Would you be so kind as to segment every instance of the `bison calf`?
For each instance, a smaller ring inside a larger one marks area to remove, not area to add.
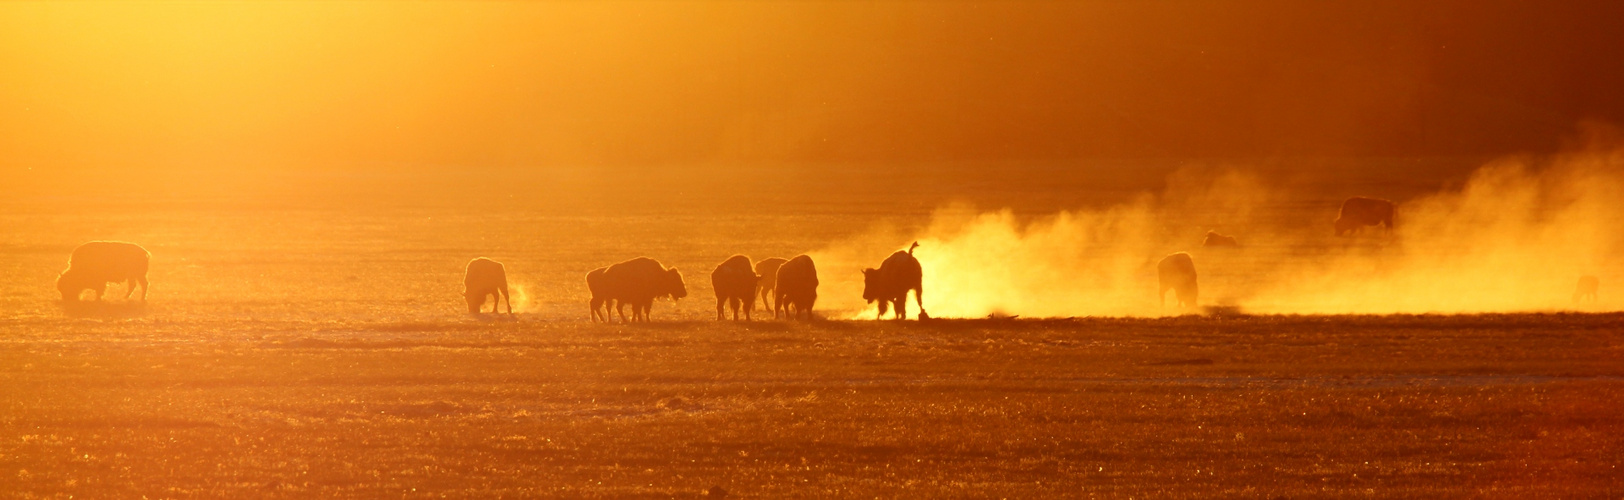
[[[101,301],[108,282],[121,282],[126,284],[125,300],[131,296],[136,286],[142,288],[141,301],[145,302],[148,289],[147,273],[149,268],[150,254],[140,246],[132,243],[108,241],[92,241],[77,247],[70,256],[69,268],[60,273],[57,283],[57,287],[64,301],[76,301],[84,290],[96,291],[96,300]]]
[[[785,263],[786,259],[773,257],[765,259],[755,264],[755,272],[759,277],[757,288],[762,306],[769,311],[774,310],[771,300],[776,286],[776,278],[778,269]]]
[[[605,306],[607,299],[607,290],[605,289],[604,278],[607,268],[598,268],[586,274],[586,281],[591,295],[589,303],[591,310],[590,317],[592,321],[608,322],[609,318]]]
[[[813,319],[812,310],[817,297],[817,289],[819,282],[814,264],[809,256],[799,255],[787,261],[778,269],[775,285],[774,318],[782,311],[786,317],[799,319],[803,313],[808,320]]]
[[[896,251],[883,262],[879,269],[863,269],[864,281],[863,298],[869,303],[879,302],[877,319],[882,318],[887,311],[888,306],[895,305],[895,319],[906,319],[906,299],[910,290],[914,291],[921,313],[925,312],[922,303],[922,272],[921,265],[911,252],[920,245],[916,242],[906,251]]]
[[[716,307],[718,320],[724,319],[724,303],[731,304],[734,321],[738,320],[742,302],[746,321],[750,319],[750,315],[753,310],[759,276],[755,272],[748,257],[741,255],[734,255],[716,267],[711,275],[713,287],[717,301]]]
[[[1162,305],[1165,306],[1165,295],[1170,290],[1174,290],[1179,307],[1194,307],[1197,302],[1198,293],[1197,274],[1191,257],[1186,253],[1181,252],[1169,255],[1158,263],[1159,290],[1158,295]]]
[[[505,267],[500,263],[481,256],[469,262],[465,272],[465,289],[463,293],[470,314],[479,314],[486,297],[491,297],[493,305],[492,313],[498,313],[502,302],[506,301],[508,315],[513,315],[507,280],[505,276]]]

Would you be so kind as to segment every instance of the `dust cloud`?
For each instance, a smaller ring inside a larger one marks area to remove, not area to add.
[[[861,268],[876,266],[889,253],[919,241],[916,255],[924,268],[925,307],[933,317],[1023,316],[1027,317],[1150,316],[1212,311],[1299,314],[1474,313],[1580,309],[1570,300],[1580,275],[1600,276],[1602,300],[1582,310],[1624,310],[1624,301],[1609,298],[1609,285],[1624,282],[1624,271],[1614,258],[1624,246],[1624,148],[1591,148],[1544,158],[1508,158],[1484,164],[1465,179],[1404,197],[1381,192],[1380,184],[1349,186],[1326,180],[1281,179],[1263,170],[1236,165],[1191,167],[1173,173],[1161,192],[1147,192],[1118,205],[1035,215],[955,204],[936,210],[923,228],[910,231],[884,224],[815,252],[823,280],[820,307],[838,317],[874,318],[875,307],[860,302]],[[1158,300],[1155,263],[1165,255],[1189,251],[1200,274],[1201,309],[1182,310]],[[1398,205],[1394,231],[1371,226],[1348,238],[1331,235],[1340,201],[1353,194],[1389,198]],[[1239,237],[1239,248],[1203,248],[1200,241],[1208,229]]]

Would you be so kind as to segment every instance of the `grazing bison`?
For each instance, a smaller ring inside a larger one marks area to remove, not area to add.
[[[774,318],[782,311],[786,317],[799,319],[804,312],[807,320],[813,319],[812,310],[817,297],[816,289],[819,283],[815,267],[811,258],[805,255],[800,255],[785,262],[778,270],[775,283]]]
[[[591,311],[591,321],[599,321],[608,322],[609,318],[605,306],[607,293],[605,287],[604,278],[607,268],[598,268],[586,274],[586,280],[591,296],[589,304]]]
[[[1179,252],[1167,256],[1158,263],[1159,289],[1159,297],[1161,304],[1165,306],[1165,295],[1169,289],[1175,291],[1179,307],[1194,307],[1197,302],[1198,293],[1197,274],[1192,259],[1187,253]]]
[[[676,268],[667,269],[655,260],[645,257],[640,257],[610,266],[604,273],[604,299],[612,302],[622,322],[626,322],[624,307],[629,304],[633,307],[632,321],[648,322],[650,309],[655,298],[660,297],[669,297],[675,300],[687,297],[686,288],[681,275]]]
[[[1203,247],[1239,247],[1238,241],[1234,237],[1223,235],[1214,231],[1208,230],[1202,244]]]
[[[487,296],[492,297],[493,313],[498,313],[501,302],[506,301],[508,314],[513,315],[504,266],[500,263],[482,256],[469,262],[465,272],[465,289],[463,293],[470,314],[479,314]]]
[[[922,270],[919,262],[913,255],[913,251],[919,244],[915,241],[907,251],[896,251],[883,262],[879,269],[863,269],[864,285],[863,298],[870,303],[879,302],[877,319],[882,318],[889,306],[895,305],[895,319],[906,319],[906,300],[909,290],[914,291],[921,313],[925,312],[922,305]]]
[[[137,285],[142,289],[141,300],[145,302],[148,289],[147,273],[149,266],[150,254],[140,246],[132,243],[108,241],[92,241],[78,247],[71,253],[69,268],[61,273],[57,281],[57,287],[64,301],[77,301],[83,290],[95,290],[98,302],[102,299],[108,282],[121,282],[126,284],[125,300],[131,296]]]
[[[730,302],[735,322],[738,318],[742,302],[746,321],[750,319],[750,314],[753,309],[759,277],[755,272],[748,257],[741,255],[734,255],[718,266],[711,275],[713,287],[717,301],[717,320],[724,320],[724,304]]]
[[[786,261],[786,259],[773,257],[765,259],[755,264],[755,273],[759,276],[758,291],[763,307],[768,310],[774,310],[771,301],[776,284],[777,271]]]
[[[1358,232],[1361,228],[1367,226],[1381,225],[1390,232],[1394,227],[1394,204],[1387,200],[1361,197],[1353,197],[1345,200],[1334,223],[1336,236]]]
[[[1599,280],[1596,276],[1590,275],[1586,275],[1579,278],[1573,298],[1574,303],[1582,303],[1587,297],[1590,303],[1596,303],[1599,284]]]

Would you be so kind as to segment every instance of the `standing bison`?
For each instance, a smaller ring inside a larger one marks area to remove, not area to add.
[[[681,275],[676,268],[667,269],[651,258],[641,257],[610,266],[605,272],[603,283],[604,299],[614,303],[614,308],[620,317],[622,322],[626,322],[624,307],[629,304],[633,307],[632,321],[648,322],[653,300],[658,297],[669,297],[675,300],[686,297],[687,291]]]
[[[1590,275],[1586,275],[1579,278],[1573,298],[1574,303],[1583,303],[1587,298],[1590,303],[1596,303],[1599,286],[1599,280],[1596,276]]]
[[[775,283],[774,318],[782,311],[786,317],[799,319],[803,312],[808,320],[813,319],[812,310],[817,297],[817,289],[819,282],[813,261],[807,255],[799,255],[785,262],[778,270]]]
[[[786,262],[786,259],[773,257],[765,259],[755,264],[755,273],[760,277],[757,286],[761,304],[768,310],[773,310],[771,299],[776,285],[777,270]]]
[[[1385,230],[1391,231],[1394,227],[1394,204],[1387,200],[1361,197],[1353,197],[1345,200],[1339,212],[1338,218],[1334,221],[1335,233],[1338,236],[1357,232],[1366,226],[1382,225]]]
[[[1202,244],[1203,247],[1239,247],[1237,239],[1231,236],[1223,235],[1214,231],[1208,230]]]
[[[755,272],[748,257],[741,255],[734,255],[716,267],[711,275],[713,287],[717,301],[716,307],[718,320],[724,319],[724,304],[731,304],[734,321],[738,320],[742,302],[746,321],[750,319],[750,314],[754,307],[757,286],[759,277]]]
[[[507,314],[512,315],[511,301],[504,266],[500,263],[481,256],[469,262],[465,272],[465,289],[463,293],[470,314],[479,314],[487,296],[492,299],[493,308],[492,313],[498,313],[500,306],[505,299],[507,306]]]
[[[1197,304],[1198,290],[1196,269],[1190,256],[1186,253],[1181,252],[1169,255],[1160,261],[1157,266],[1159,281],[1159,299],[1164,307],[1166,294],[1170,289],[1175,292],[1179,307],[1193,307]]]
[[[863,298],[869,303],[879,302],[877,319],[882,318],[889,306],[894,305],[896,319],[906,319],[906,300],[909,290],[914,291],[921,313],[925,312],[922,303],[922,271],[920,263],[913,255],[913,250],[920,245],[916,242],[906,251],[896,251],[883,262],[879,269],[863,269],[864,285]]]
[[[590,317],[593,322],[599,321],[608,322],[609,318],[605,306],[607,294],[603,278],[608,268],[598,268],[586,274],[586,280],[591,296],[589,303],[591,310]]]
[[[121,282],[126,284],[126,300],[132,295],[137,285],[142,289],[141,300],[145,302],[148,289],[147,273],[149,266],[150,254],[140,246],[131,243],[107,241],[92,241],[78,247],[71,253],[69,268],[61,273],[57,281],[57,287],[64,301],[77,301],[83,290],[95,290],[97,302],[102,299],[108,282]]]

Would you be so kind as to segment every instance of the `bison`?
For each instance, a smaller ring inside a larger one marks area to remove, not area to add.
[[[1175,292],[1179,307],[1192,307],[1196,305],[1198,296],[1197,273],[1192,259],[1187,253],[1179,252],[1167,256],[1158,263],[1159,291],[1158,295],[1162,305],[1165,306],[1165,295],[1169,289]]]
[[[493,307],[492,314],[498,313],[501,303],[505,300],[507,304],[507,314],[512,315],[511,301],[503,264],[484,257],[478,257],[469,262],[465,272],[465,289],[463,293],[470,314],[479,314],[487,296],[492,298]]]
[[[716,267],[711,275],[713,287],[717,301],[716,307],[718,320],[724,319],[724,304],[731,304],[734,321],[738,320],[740,309],[742,303],[746,320],[751,320],[750,315],[754,305],[759,277],[753,269],[748,257],[741,255],[734,255]]]
[[[667,269],[654,259],[642,257],[609,266],[604,275],[604,299],[614,303],[614,308],[619,315],[622,322],[626,322],[624,307],[629,304],[633,307],[633,321],[647,322],[653,301],[656,297],[669,297],[675,300],[687,297],[686,288],[680,272],[674,268]]]
[[[1223,235],[1214,231],[1208,230],[1202,244],[1203,247],[1239,247],[1238,242],[1235,237]]]
[[[1594,303],[1597,301],[1597,296],[1599,285],[1599,280],[1596,276],[1590,275],[1586,275],[1579,278],[1573,298],[1574,303],[1581,303],[1588,298],[1589,302]]]
[[[913,255],[913,250],[920,245],[916,242],[906,251],[896,251],[883,262],[879,269],[863,269],[864,283],[863,298],[869,303],[879,302],[877,319],[882,318],[890,305],[895,305],[895,319],[906,319],[906,300],[909,290],[914,291],[921,313],[925,312],[922,303],[922,270],[919,262]]]
[[[758,291],[763,307],[768,310],[774,310],[771,301],[776,284],[777,271],[786,261],[786,259],[773,257],[765,259],[755,264],[755,273],[759,276]]]
[[[64,301],[77,301],[83,290],[95,290],[97,302],[102,300],[108,282],[121,282],[126,284],[126,300],[132,295],[137,285],[141,288],[141,301],[145,302],[148,289],[147,273],[149,268],[150,254],[140,246],[132,243],[108,241],[94,241],[80,245],[71,253],[69,267],[58,276],[57,287]]]
[[[812,309],[816,300],[819,282],[813,261],[807,255],[799,255],[785,262],[778,270],[775,283],[774,318],[781,312],[787,317],[799,319],[803,312],[808,320],[812,319]]]
[[[591,296],[589,303],[591,310],[590,317],[593,322],[599,321],[608,322],[609,317],[605,308],[607,293],[604,282],[604,278],[607,268],[598,268],[586,274],[586,280]],[[608,307],[614,307],[611,303]]]
[[[1346,199],[1340,209],[1338,217],[1334,222],[1335,234],[1339,236],[1357,232],[1366,226],[1382,225],[1386,231],[1394,230],[1394,204],[1387,200],[1361,197],[1354,197]]]

